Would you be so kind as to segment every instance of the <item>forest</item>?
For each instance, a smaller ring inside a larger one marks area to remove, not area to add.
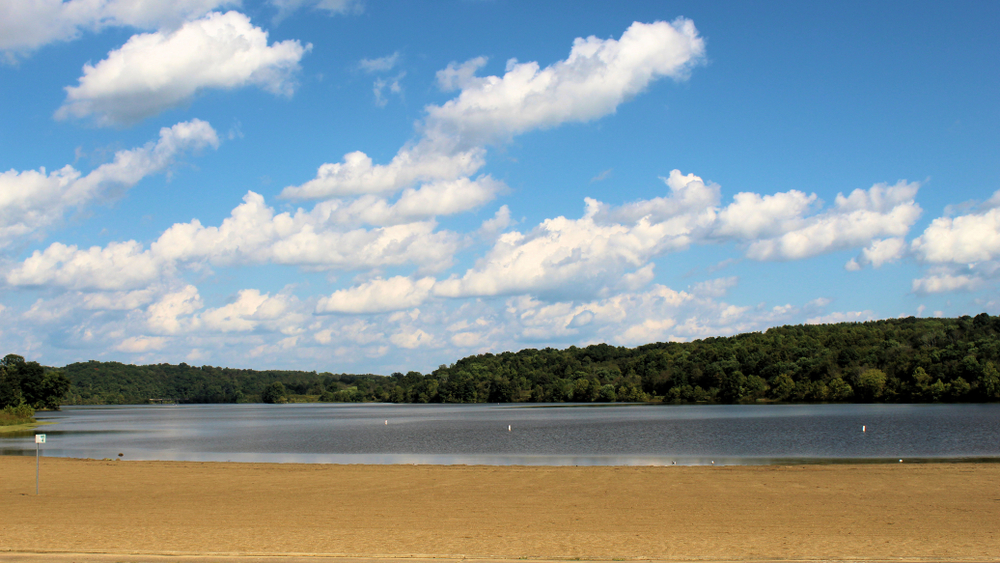
[[[422,403],[445,402],[661,402],[668,403],[847,402],[986,402],[1000,400],[1000,318],[984,314],[955,318],[904,318],[855,323],[784,326],[757,332],[685,342],[663,342],[628,348],[601,344],[563,349],[546,348],[469,356],[425,374],[416,371],[386,375],[244,369],[166,364],[136,366],[113,362],[82,362],[44,371],[63,374],[70,382],[62,404],[133,404],[153,401],[195,403],[320,401]]]

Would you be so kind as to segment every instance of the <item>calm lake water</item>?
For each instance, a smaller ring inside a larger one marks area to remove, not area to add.
[[[974,405],[749,405],[719,406],[601,405],[446,405],[322,404],[267,405],[227,405],[68,407],[57,413],[43,413],[37,418],[57,423],[26,434],[0,437],[0,455],[35,455],[34,433],[47,433],[42,455],[84,458],[115,458],[120,452],[129,460],[241,461],[391,464],[588,465],[753,464],[759,463],[969,459],[1000,461],[1000,404]]]

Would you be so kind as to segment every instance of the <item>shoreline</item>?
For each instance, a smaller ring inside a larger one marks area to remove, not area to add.
[[[40,496],[34,496],[35,461],[25,456],[0,456],[0,498],[5,505],[0,560],[32,562],[65,557],[67,561],[291,561],[416,559],[505,561],[626,560],[678,561],[873,560],[1000,561],[1000,463],[770,465],[766,466],[512,466],[348,465],[84,460],[46,457],[41,466]]]
[[[0,426],[0,433],[29,432],[40,426],[57,424],[57,422],[49,421],[36,421],[34,422],[12,425]]]

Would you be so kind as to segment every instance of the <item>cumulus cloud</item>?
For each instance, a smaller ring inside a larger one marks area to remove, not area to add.
[[[692,21],[680,17],[673,22],[633,23],[618,40],[593,37],[576,39],[568,57],[542,69],[537,62],[520,63],[513,59],[509,61],[504,76],[475,77],[473,71],[485,62],[481,57],[459,67],[451,66],[439,75],[439,83],[446,88],[461,87],[459,96],[441,106],[427,106],[426,135],[433,137],[456,137],[464,147],[505,141],[511,137],[532,129],[550,127],[567,122],[592,120],[614,112],[620,104],[644,90],[653,81],[664,76],[684,80],[692,67],[703,60],[705,46]]]
[[[76,246],[54,243],[43,251],[36,250],[22,263],[7,273],[6,282],[13,286],[52,286],[70,289],[91,290],[119,290],[145,287],[159,279],[163,271],[163,264],[148,251],[143,250],[142,245],[136,241],[114,242],[103,248],[95,246],[88,249],[80,249]]]
[[[289,315],[297,305],[289,296],[281,295],[271,296],[256,289],[245,289],[238,292],[238,296],[233,302],[224,306],[207,310],[199,316],[206,330],[221,332],[245,332],[257,329],[260,325],[279,320]],[[298,332],[295,330],[290,331],[286,328],[283,332]]]
[[[686,248],[713,225],[716,213],[711,204],[718,201],[718,186],[705,186],[701,178],[674,171],[665,181],[672,192],[668,196],[614,208],[592,199],[586,198],[586,211],[583,217],[575,220],[559,217],[547,220],[529,233],[509,232],[499,237],[491,250],[473,267],[462,276],[442,281],[435,288],[435,294],[450,297],[528,293],[535,295],[547,293],[592,295],[619,279],[623,274],[646,267],[649,259],[664,252]]]
[[[912,285],[912,291],[921,295],[959,291],[972,291],[980,288],[985,284],[985,280],[978,276],[958,273],[945,270],[941,271],[933,272],[926,276],[913,280]]]
[[[790,260],[806,258],[828,252],[869,245],[872,240],[881,237],[903,237],[923,211],[914,199],[920,184],[901,181],[895,185],[877,184],[868,190],[856,189],[846,197],[838,194],[833,208],[819,214],[790,221],[786,220],[793,228],[770,238],[765,238],[751,242],[747,250],[747,257],[757,260]],[[747,221],[754,222],[753,216],[748,216]]]
[[[1000,208],[993,207],[981,212],[968,214],[952,218],[942,217],[933,220],[923,233],[912,242],[911,248],[915,255],[924,262],[937,263],[965,264],[1000,258]],[[1000,191],[992,196],[996,198]]]
[[[613,206],[586,197],[586,212],[582,218],[573,220],[562,217],[546,220],[530,232],[509,232],[498,238],[492,249],[461,277],[453,277],[436,284],[434,291],[439,296],[461,297],[527,293],[558,299],[568,295],[597,295],[610,289],[635,289],[652,280],[650,259],[697,244],[735,242],[745,247],[747,257],[758,260],[801,259],[840,249],[864,247],[859,260],[852,261],[847,267],[878,266],[901,257],[905,250],[904,236],[922,211],[914,200],[919,184],[901,182],[891,187],[881,183],[868,190],[856,190],[847,196],[838,195],[832,208],[813,214],[818,198],[796,191],[768,195],[740,192],[728,206],[721,206],[720,187],[697,176],[674,170],[664,181],[670,192],[665,196]]]
[[[327,222],[334,222],[343,226],[364,224],[382,226],[400,224],[431,219],[440,215],[450,215],[478,208],[508,189],[506,185],[487,175],[474,180],[467,178],[425,184],[418,188],[407,188],[394,203],[383,197],[369,195],[352,200],[328,200],[317,205],[311,214]]]
[[[219,265],[275,263],[321,269],[371,269],[413,263],[426,271],[436,271],[449,267],[454,253],[460,245],[459,236],[447,231],[437,231],[434,221],[421,221],[368,229],[357,228],[345,230],[322,210],[304,211],[276,214],[260,194],[248,192],[243,201],[220,226],[203,226],[198,220],[173,225],[151,245],[151,252],[167,261],[202,262]]]
[[[876,268],[880,268],[883,264],[895,261],[903,257],[907,249],[906,241],[901,237],[874,240],[868,247],[863,249],[858,257],[852,259],[845,265],[846,269],[853,271],[860,269],[864,266],[870,265]]]
[[[270,263],[297,266],[312,270],[371,270],[394,266],[413,265],[421,271],[436,272],[450,267],[455,253],[463,244],[462,236],[450,231],[438,231],[434,220],[413,221],[368,229],[342,225],[328,208],[279,213],[265,203],[263,196],[249,191],[243,200],[219,226],[206,226],[196,219],[190,222],[174,224],[147,248],[137,241],[115,242],[103,247],[80,248],[55,242],[44,250],[37,250],[22,263],[12,268],[6,275],[7,283],[14,286],[53,286],[73,289],[118,290],[142,287],[176,271],[178,267],[205,264],[215,266],[253,265]],[[423,195],[415,193],[411,201],[395,212],[397,217],[410,213],[420,215]]]
[[[198,327],[198,320],[191,315],[204,306],[196,286],[188,285],[181,289],[164,295],[159,300],[148,307],[146,313],[148,329],[159,334],[175,334]]]
[[[692,22],[682,18],[673,22],[633,23],[618,40],[592,37],[575,41],[568,58],[543,68],[537,63],[509,62],[504,76],[476,77],[475,72],[487,62],[483,56],[460,65],[453,63],[438,73],[438,84],[445,90],[461,89],[458,96],[441,106],[428,105],[419,140],[403,147],[388,165],[374,165],[369,157],[360,151],[346,154],[342,162],[323,164],[314,179],[299,186],[286,187],[281,197],[301,199],[393,192],[419,182],[455,179],[473,174],[484,165],[485,145],[505,142],[513,136],[532,129],[550,127],[569,122],[589,121],[614,112],[617,106],[646,89],[652,81],[667,76],[683,81],[693,66],[701,62],[704,55],[704,44]]]
[[[944,216],[934,219],[921,235],[909,244],[909,253],[929,267],[924,276],[913,280],[912,291],[918,294],[927,294],[978,290],[995,281],[1000,273],[1000,210],[997,206],[1000,196],[1000,190],[978,207],[973,201],[961,206],[967,213],[953,217]]]
[[[388,279],[378,279],[350,288],[336,291],[331,295],[320,299],[316,307],[316,313],[379,313],[411,308],[421,305],[428,297],[435,282],[435,278],[427,277],[417,279],[401,276],[396,276]]]
[[[143,353],[149,351],[161,350],[169,343],[169,338],[159,337],[136,336],[125,339],[115,347],[116,350],[128,353]]]
[[[404,328],[390,337],[390,341],[395,345],[402,348],[413,349],[420,347],[434,346],[435,342],[433,336],[421,329],[410,329]]]
[[[93,201],[128,189],[147,176],[167,169],[183,152],[219,146],[218,133],[206,122],[196,119],[160,129],[159,139],[142,147],[117,152],[113,160],[84,175],[69,164],[49,174],[45,169],[22,171],[11,170],[0,174],[0,247],[8,246],[17,241],[40,235],[42,230],[58,222],[72,209],[78,209]]]
[[[316,178],[299,186],[287,186],[281,193],[281,198],[298,199],[322,199],[330,197],[364,194],[392,193],[417,182],[453,180],[473,174],[485,164],[485,151],[479,148],[452,154],[445,154],[431,150],[426,145],[401,149],[388,165],[373,165],[373,160],[363,152],[357,151],[347,154],[342,162],[323,164],[318,170]]]
[[[55,115],[57,119],[93,117],[99,125],[130,124],[186,102],[201,90],[212,88],[231,89],[254,84],[276,95],[291,95],[295,87],[293,76],[299,68],[299,61],[311,47],[292,39],[268,45],[267,32],[252,25],[248,17],[235,11],[225,13],[211,13],[200,19],[183,24],[179,29],[135,35],[119,49],[109,53],[108,57],[94,65],[86,64],[78,86],[67,87],[67,98]]]
[[[240,0],[174,0],[170,2],[155,2],[140,0],[0,0],[0,50],[6,53],[10,60],[18,54],[24,54],[49,43],[76,39],[85,31],[97,31],[109,27],[134,27],[144,29],[173,28],[188,20],[198,18],[218,8],[239,5]]]
[[[629,291],[590,301],[565,301],[547,302],[527,296],[507,298],[503,330],[507,338],[513,337],[520,341],[549,342],[563,340],[578,342],[605,342],[631,346],[659,341],[678,341],[756,330],[788,321],[803,310],[789,305],[768,308],[736,306],[722,301],[719,289],[731,287],[736,281],[728,279],[710,280],[690,291],[677,291],[657,283],[643,291]]]
[[[801,228],[803,224],[803,218],[818,199],[815,194],[808,195],[795,189],[787,192],[770,195],[763,195],[747,192],[738,193],[734,197],[734,201],[719,212],[718,225],[715,230],[716,236],[749,239],[779,235]]]
[[[508,205],[502,205],[497,211],[491,219],[484,220],[478,232],[480,236],[488,240],[493,241],[503,231],[515,223],[511,217],[510,211]]]

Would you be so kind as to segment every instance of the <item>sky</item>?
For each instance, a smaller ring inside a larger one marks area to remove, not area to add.
[[[432,369],[469,355],[604,342],[624,346],[722,336],[793,324],[1000,313],[1000,2],[767,2],[426,0],[0,0],[0,349],[52,366],[90,360],[371,373]]]

